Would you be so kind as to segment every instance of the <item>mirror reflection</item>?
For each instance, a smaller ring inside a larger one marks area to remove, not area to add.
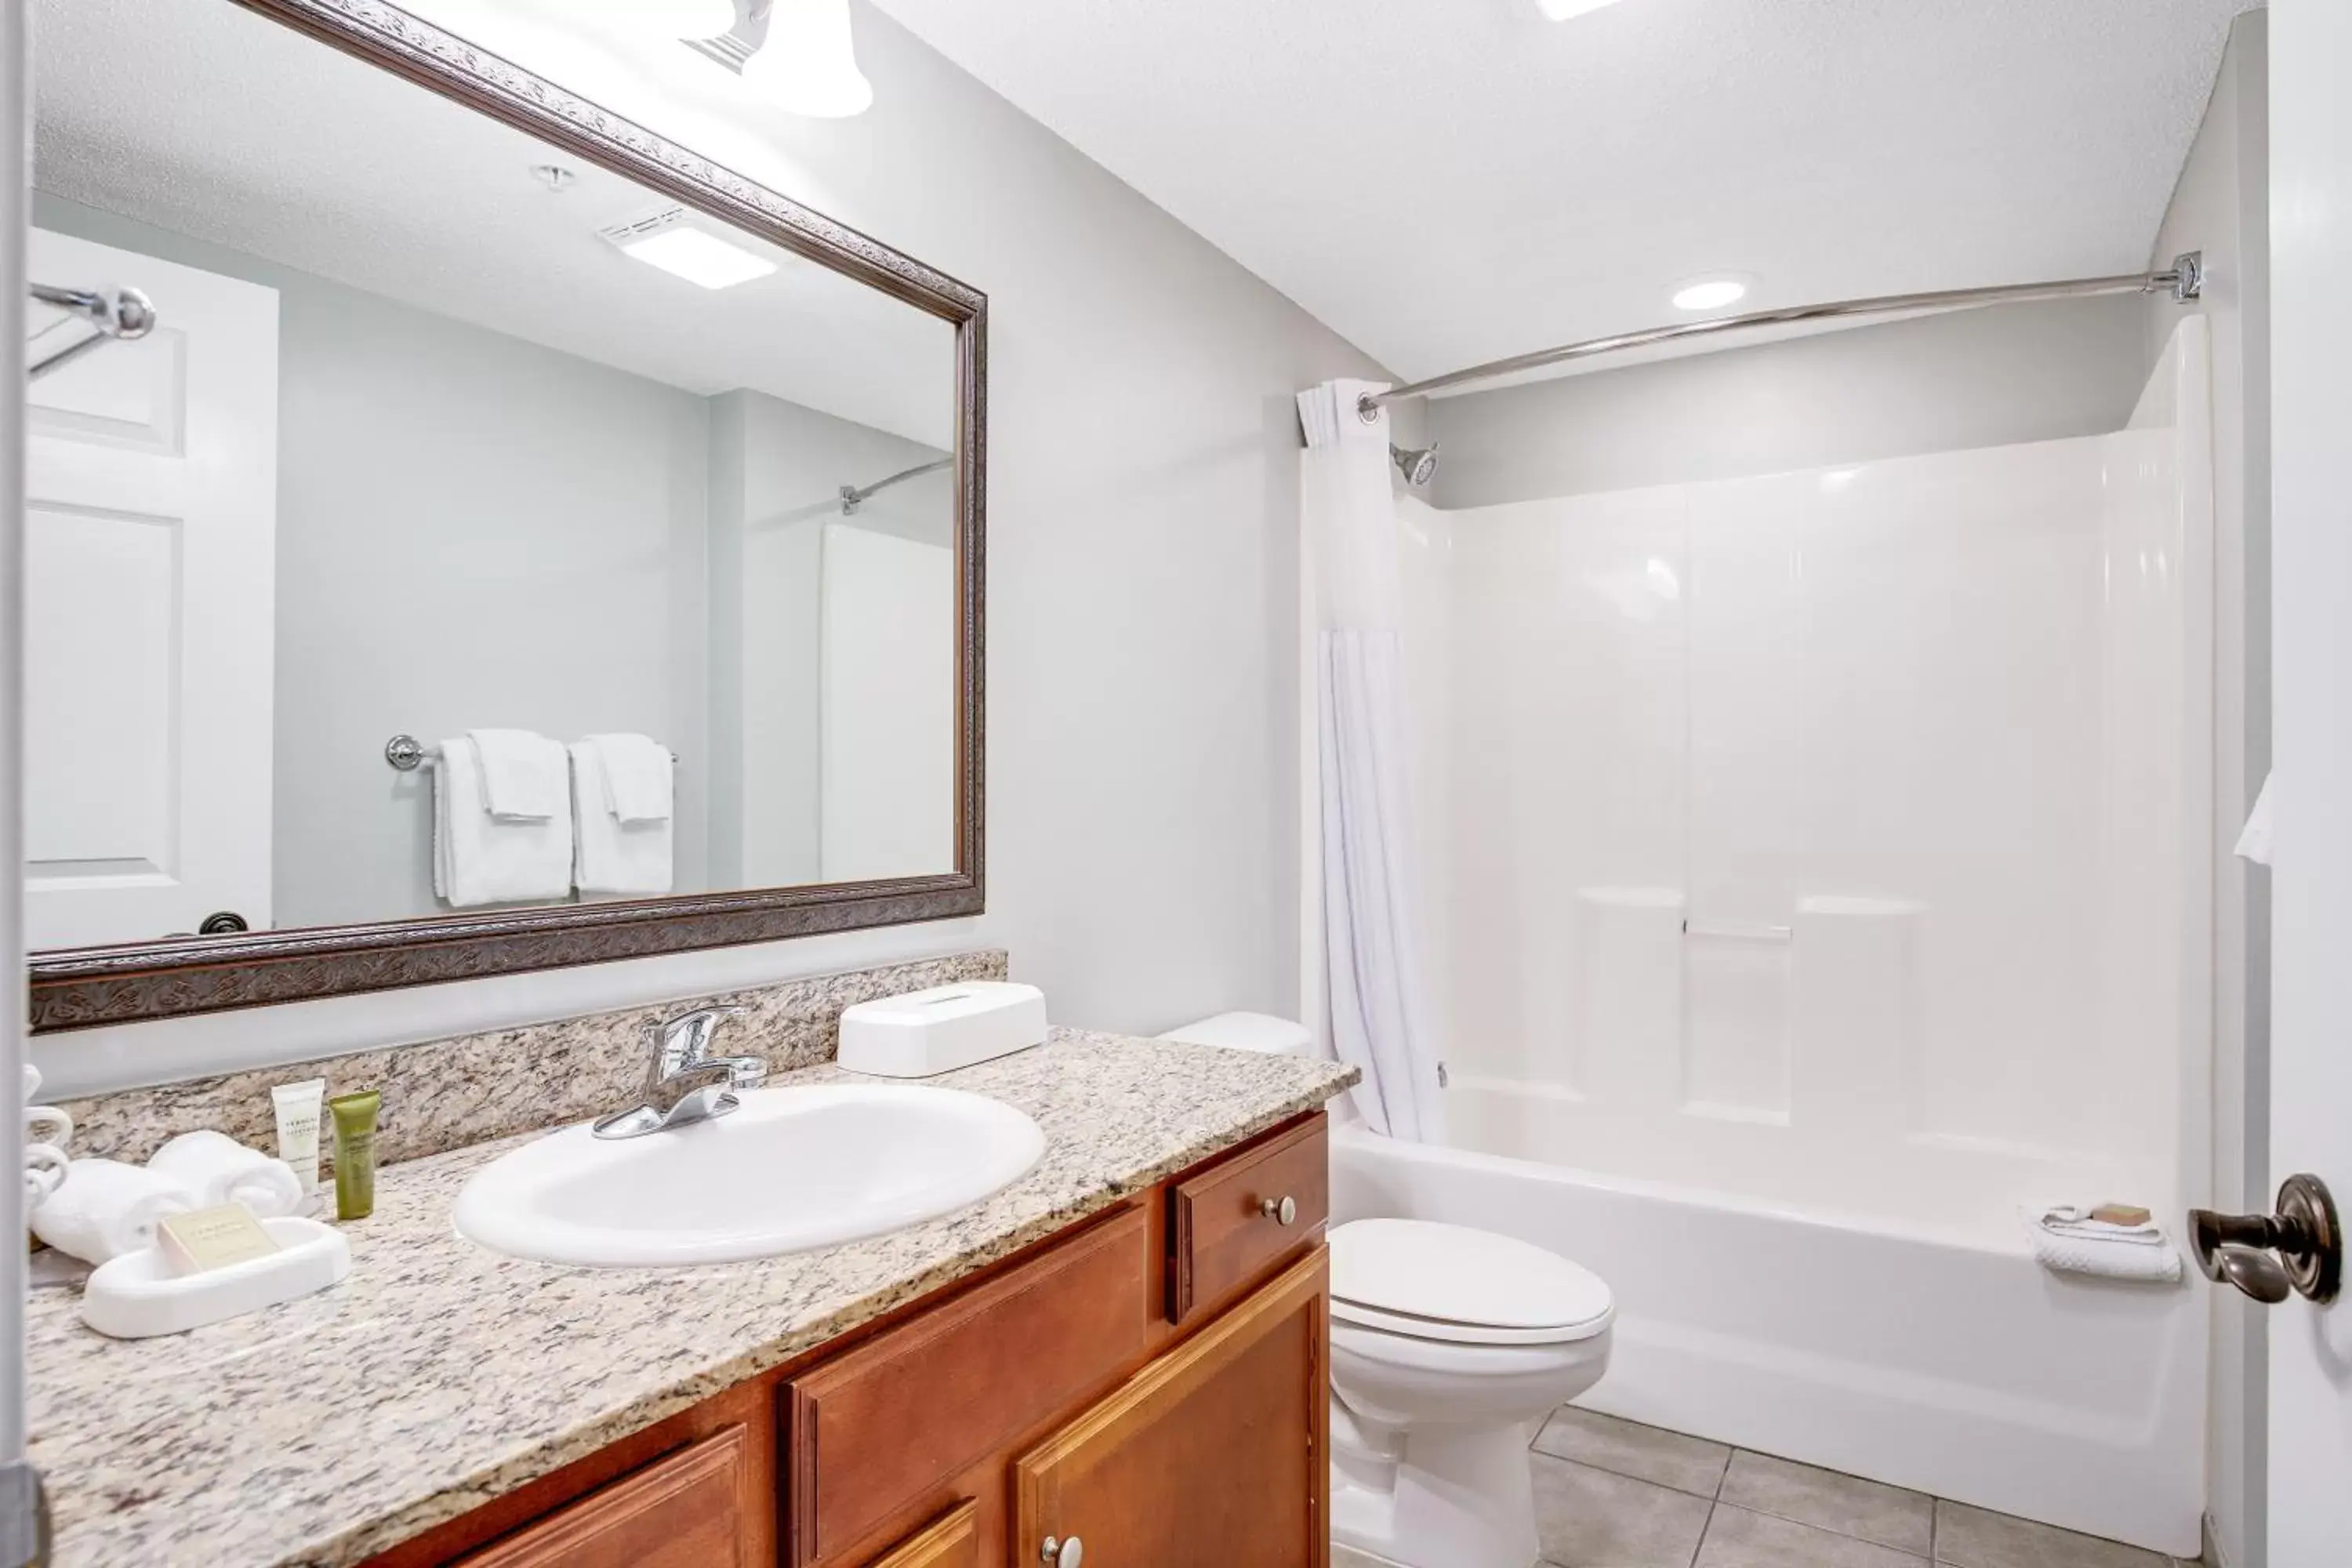
[[[134,287],[153,303],[152,331],[68,358],[32,382],[28,542],[27,924],[34,949],[404,919],[490,908],[923,875],[955,870],[957,556],[953,324],[222,1],[48,0],[37,5],[34,280],[61,289]],[[70,309],[35,306],[29,363],[90,333]]]

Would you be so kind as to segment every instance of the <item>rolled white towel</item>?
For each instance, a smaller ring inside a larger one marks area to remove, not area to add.
[[[292,1167],[282,1161],[243,1145],[218,1131],[199,1131],[180,1135],[167,1142],[148,1162],[147,1169],[173,1179],[190,1190],[202,1208],[235,1202],[243,1203],[258,1219],[298,1214],[303,1201],[302,1184]]]
[[[2040,1205],[2020,1208],[2019,1215],[2038,1262],[2052,1270],[2142,1282],[2174,1282],[2183,1278],[2181,1258],[2159,1227],[2153,1225],[2126,1227],[2088,1220],[2086,1212],[2069,1205]]]
[[[71,1160],[64,1181],[30,1215],[34,1234],[51,1247],[95,1265],[153,1244],[159,1222],[198,1206],[188,1187],[167,1174],[121,1162],[100,1159]]]

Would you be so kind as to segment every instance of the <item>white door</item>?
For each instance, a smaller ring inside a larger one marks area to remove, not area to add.
[[[2279,0],[2272,6],[2272,153],[2275,863],[2273,886],[2272,1153],[2273,1178],[2305,1171],[2329,1184],[2340,1204],[2352,1200],[2352,6],[2344,0]],[[2275,1309],[2270,1321],[2269,1568],[2345,1568],[2352,1557],[2352,1297],[2323,1309],[2296,1297]]]
[[[278,300],[276,290],[34,228],[27,259],[33,280],[64,287],[134,286],[150,295],[159,323],[146,339],[109,344],[31,384],[28,391],[25,765],[26,944],[33,950],[147,940],[194,931],[208,914],[233,910],[257,931],[269,926],[272,752]],[[31,330],[55,324],[56,313],[35,304]]]

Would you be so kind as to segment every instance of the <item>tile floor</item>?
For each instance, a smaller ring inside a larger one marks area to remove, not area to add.
[[[2173,1560],[2151,1552],[1716,1443],[1565,1406],[1537,1435],[1531,1458],[1544,1563],[1554,1568],[2176,1568]],[[1343,1552],[1335,1553],[1334,1568],[1380,1565]]]

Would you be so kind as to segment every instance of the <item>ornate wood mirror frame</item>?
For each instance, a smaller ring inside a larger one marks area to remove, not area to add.
[[[978,290],[661,138],[520,68],[377,0],[233,0],[236,4],[870,286],[956,327],[956,870],[940,875],[541,908],[47,952],[30,958],[30,1021],[36,1031],[55,1031],[973,914],[983,909],[982,826],[986,297]]]

